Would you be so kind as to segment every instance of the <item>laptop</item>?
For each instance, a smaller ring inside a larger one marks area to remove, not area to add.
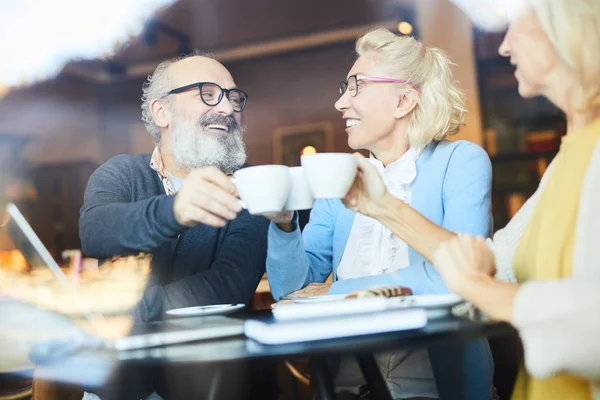
[[[134,334],[111,341],[95,341],[103,346],[119,351],[133,350],[194,341],[240,336],[244,334],[244,321],[240,319],[230,318],[223,316],[202,317],[174,319],[159,323],[152,323],[139,327],[134,327]],[[29,224],[15,204],[10,203],[6,206],[9,219],[5,224],[8,233],[14,243],[33,268],[49,268],[55,277],[69,290],[73,290],[76,297],[76,290]],[[88,312],[84,314],[91,323],[96,317],[92,312]],[[136,330],[141,330],[145,333],[135,334]],[[66,351],[64,350],[52,349],[58,353]]]

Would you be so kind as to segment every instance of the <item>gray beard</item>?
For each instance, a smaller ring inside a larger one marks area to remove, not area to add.
[[[209,116],[205,116],[197,122],[186,120],[177,116],[172,122],[168,143],[176,168],[189,170],[207,166],[215,166],[227,174],[231,174],[242,167],[247,157],[243,137],[244,127],[236,123],[231,128],[231,133],[216,133],[204,128],[202,124],[213,119]]]

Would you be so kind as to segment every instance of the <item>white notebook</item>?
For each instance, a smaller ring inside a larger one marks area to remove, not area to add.
[[[377,312],[316,318],[280,321],[275,319],[263,320],[248,320],[245,324],[245,336],[265,344],[281,344],[302,342],[371,334],[423,328],[427,323],[427,315],[424,309],[402,309]]]

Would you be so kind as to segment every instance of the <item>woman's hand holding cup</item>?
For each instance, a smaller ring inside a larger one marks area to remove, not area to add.
[[[348,208],[356,212],[372,217],[376,217],[379,211],[384,205],[389,194],[385,185],[378,171],[364,156],[359,153],[354,154],[358,161],[357,168],[357,173],[353,184],[343,201]]]

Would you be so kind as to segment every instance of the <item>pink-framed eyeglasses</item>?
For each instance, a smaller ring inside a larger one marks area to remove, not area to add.
[[[347,89],[352,97],[356,97],[358,93],[359,81],[368,82],[400,83],[406,84],[410,86],[414,89],[420,94],[422,93],[421,89],[410,81],[390,78],[376,77],[372,77],[361,75],[352,75],[345,81],[340,82],[340,94],[343,95]]]

